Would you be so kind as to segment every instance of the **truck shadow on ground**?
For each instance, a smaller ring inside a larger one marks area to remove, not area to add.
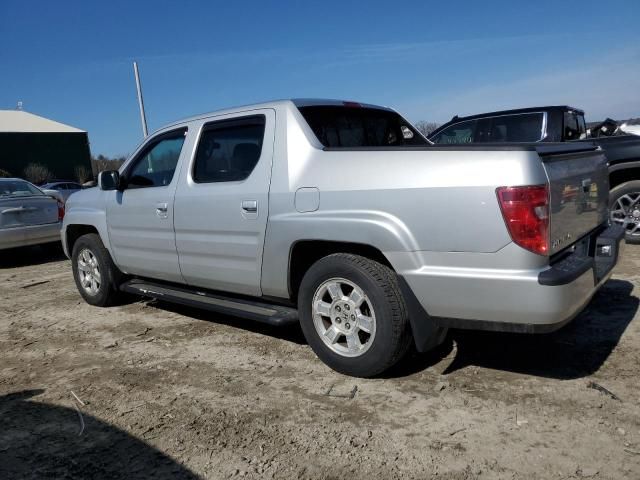
[[[275,326],[243,318],[220,314],[196,308],[155,300],[148,303],[149,306],[186,316],[195,319],[228,326],[254,333],[268,336],[300,345],[306,345],[307,343],[300,326],[298,323],[282,326]]]
[[[0,396],[0,478],[120,478],[195,479],[199,477],[181,464],[153,447],[123,431],[86,413],[82,413],[84,432],[79,436],[81,426],[78,413],[73,409],[30,400],[34,396],[41,394],[44,390],[28,390]]]
[[[423,353],[411,352],[397,365],[383,374],[382,378],[399,378],[415,374],[446,359],[456,349],[454,357],[442,374],[447,375],[468,366],[475,366],[558,379],[572,379],[587,376],[598,370],[610,355],[639,308],[640,300],[631,294],[634,285],[624,280],[610,280],[598,292],[585,310],[569,324],[558,331],[548,334],[518,334],[457,330],[451,330],[443,344],[431,352]],[[307,343],[298,324],[277,327],[241,318],[217,314],[202,310],[154,300],[148,305],[197,319],[224,325],[302,345]]]
[[[5,250],[0,251],[0,269],[7,268],[13,268],[38,265],[66,260],[61,244],[57,243],[28,247],[23,247]]]
[[[443,375],[450,374],[468,366],[475,366],[556,379],[574,379],[590,375],[599,369],[608,358],[638,310],[640,300],[631,294],[633,286],[630,282],[619,280],[610,280],[601,289],[583,312],[564,328],[550,334],[516,334],[452,330],[444,344],[432,352],[412,356],[410,365],[404,360],[395,375],[402,376],[420,371],[452,353],[454,341],[457,349],[453,360],[444,371]]]

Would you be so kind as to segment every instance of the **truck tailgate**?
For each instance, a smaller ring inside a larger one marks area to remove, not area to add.
[[[568,144],[550,144],[537,146],[536,150],[541,158],[549,181],[550,191],[550,256],[573,244],[580,238],[607,221],[609,186],[607,160],[602,150],[592,144]]]

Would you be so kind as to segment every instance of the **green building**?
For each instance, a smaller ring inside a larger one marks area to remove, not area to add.
[[[40,164],[48,168],[54,179],[76,180],[78,169],[83,167],[91,172],[90,150],[87,132],[20,110],[0,110],[0,169],[8,172],[14,177],[23,177],[25,168],[30,164]]]

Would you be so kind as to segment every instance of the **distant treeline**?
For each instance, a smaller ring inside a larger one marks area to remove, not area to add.
[[[110,158],[100,154],[96,157],[91,156],[91,172],[86,166],[77,166],[74,170],[74,178],[65,178],[60,180],[74,180],[80,183],[85,183],[96,179],[99,172],[107,170],[117,170],[126,160],[125,156]],[[5,177],[18,177],[23,178],[37,185],[45,183],[55,178],[54,173],[47,166],[40,163],[29,163],[22,171],[14,172],[0,169],[0,178]]]

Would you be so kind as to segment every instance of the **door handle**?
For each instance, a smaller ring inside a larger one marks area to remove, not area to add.
[[[166,203],[158,203],[156,206],[156,213],[158,217],[163,218],[167,218],[168,210],[168,204]]]
[[[256,200],[244,200],[246,201],[242,201],[241,206],[243,212],[248,213],[257,213],[258,208],[258,204]]]
[[[9,208],[2,211],[3,214],[13,213],[17,213],[33,211],[37,210],[37,208],[33,207],[27,207],[21,206],[19,207]]]

